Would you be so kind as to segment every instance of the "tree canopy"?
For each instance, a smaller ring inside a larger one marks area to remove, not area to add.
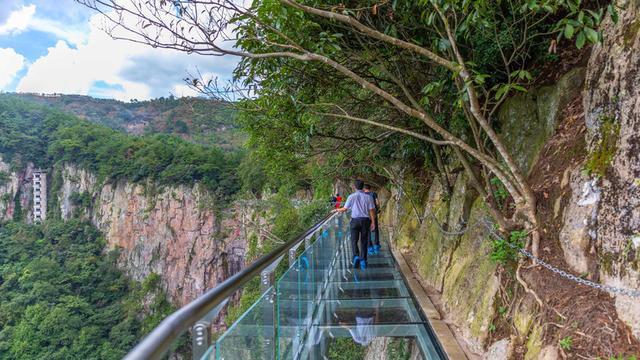
[[[65,221],[50,221],[43,225],[28,225],[20,223],[11,223],[0,227],[0,359],[120,359],[147,332],[172,310],[170,305],[151,277],[141,285],[128,280],[116,266],[117,252],[104,253],[105,242],[97,230],[90,224],[75,220]],[[146,317],[141,315],[144,297],[152,300]]]
[[[235,170],[242,156],[237,152],[224,152],[216,147],[191,143],[173,135],[159,134],[140,136],[128,135],[110,128],[85,121],[68,114],[10,96],[0,96],[0,152],[4,160],[13,163],[16,167],[32,161],[38,167],[46,168],[58,162],[72,163],[95,173],[99,179],[107,181],[127,180],[136,182],[150,179],[161,185],[192,185],[198,183],[226,200],[239,189]]]

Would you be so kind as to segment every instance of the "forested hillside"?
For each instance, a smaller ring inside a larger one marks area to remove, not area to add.
[[[95,173],[102,181],[112,181],[122,179],[135,182],[150,179],[162,184],[189,184],[200,183],[210,189],[214,190],[222,197],[229,197],[238,190],[235,171],[241,156],[236,152],[224,152],[214,146],[198,145],[174,136],[163,134],[132,136],[101,125],[94,124],[57,110],[48,108],[13,96],[3,95],[0,99],[0,151],[5,162],[10,162],[18,167],[32,161],[37,167],[48,168],[58,162],[70,162]]]
[[[254,157],[239,148],[223,150],[214,145],[200,144],[169,134],[134,135],[81,119],[71,114],[16,96],[0,95],[0,194],[0,211],[0,263],[1,309],[0,357],[22,359],[47,357],[64,359],[119,358],[175,306],[182,306],[242,268],[244,264],[269,251],[282,241],[290,239],[326,213],[328,204],[325,199],[295,208],[291,201],[300,183],[294,178],[268,182]],[[46,170],[49,176],[48,217],[42,224],[30,225],[33,204],[31,178],[34,167]],[[260,294],[257,282],[253,282],[231,308],[226,321],[230,323],[252,304],[252,300]],[[271,188],[279,193],[268,200],[256,199],[254,189],[269,192]],[[62,323],[60,339],[50,339],[43,335]]]
[[[215,145],[226,151],[237,150],[242,144],[245,138],[235,122],[236,112],[231,103],[194,97],[176,98],[172,97],[141,101],[133,100],[129,103],[108,99],[98,99],[87,96],[73,95],[3,94],[3,96],[23,99],[71,114],[86,120],[135,135],[163,133],[175,135],[186,140],[202,144]]]
[[[0,100],[0,158],[4,171],[0,171],[0,190],[4,209],[12,210],[3,216],[7,221],[0,223],[0,359],[119,359],[174,308],[166,294],[171,294],[176,288],[168,289],[164,278],[149,270],[123,262],[123,255],[128,249],[116,245],[138,235],[132,233],[105,237],[85,212],[101,203],[89,191],[98,192],[105,186],[132,186],[127,184],[142,184],[148,191],[141,197],[153,202],[164,187],[171,190],[171,200],[191,195],[180,193],[196,187],[209,196],[210,200],[191,205],[215,214],[228,203],[240,188],[235,171],[243,155],[238,151],[224,151],[213,145],[197,144],[170,134],[130,135],[15,96],[1,95]],[[48,200],[49,216],[43,224],[27,225],[32,204],[29,173],[34,166],[52,173]],[[78,169],[95,177],[95,183],[85,192],[65,192],[69,186],[77,186],[78,179],[64,179],[62,173],[68,168]],[[203,233],[207,246],[217,246],[208,233]],[[66,213],[66,206],[79,207],[79,211]],[[146,239],[160,236],[155,227]],[[194,210],[181,201],[181,207],[195,215]],[[107,202],[103,206],[113,206],[118,213],[125,210]],[[175,228],[173,236],[181,236],[180,229]],[[135,222],[144,222],[143,217],[135,217]],[[206,222],[211,229],[216,223]],[[176,263],[166,264],[176,269]],[[170,210],[160,207],[159,212]]]
[[[73,220],[68,222],[50,221],[42,225],[26,225],[22,223],[11,223],[0,226],[0,359],[120,359],[136,342],[173,310],[159,288],[157,276],[150,276],[141,284],[128,280],[116,266],[117,252],[104,253],[105,242],[99,232],[91,224]]]

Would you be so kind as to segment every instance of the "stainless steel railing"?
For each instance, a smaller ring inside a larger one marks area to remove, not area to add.
[[[208,315],[220,304],[255,276],[261,275],[261,282],[269,281],[263,272],[267,268],[275,268],[274,264],[278,263],[287,253],[290,260],[295,258],[295,249],[304,241],[338,214],[329,214],[297,238],[282,245],[270,253],[261,257],[241,271],[226,280],[214,288],[208,291],[198,298],[170,315],[165,319],[134,348],[125,356],[124,360],[160,359],[177,339],[186,331]],[[208,346],[208,339],[204,339],[209,335],[205,333],[201,346]]]

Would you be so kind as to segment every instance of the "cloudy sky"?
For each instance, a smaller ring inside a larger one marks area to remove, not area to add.
[[[197,70],[209,76],[216,76],[223,81],[230,78],[236,59],[225,57],[207,57],[194,54],[189,55],[169,50],[156,49],[124,41],[113,40],[101,30],[102,22],[98,15],[71,0],[0,0],[0,90],[6,92],[25,92],[79,94],[105,98],[113,98],[126,101],[133,99],[139,100],[171,95],[178,96],[195,95],[181,80]]]

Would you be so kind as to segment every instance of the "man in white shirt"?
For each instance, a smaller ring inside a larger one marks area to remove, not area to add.
[[[363,191],[364,187],[364,182],[360,180],[356,180],[354,185],[357,192],[350,195],[343,207],[336,209],[337,212],[342,212],[351,211],[350,231],[353,256],[353,264],[354,268],[366,269],[368,246],[368,241],[369,231],[375,230],[375,204],[373,198],[368,194]]]

